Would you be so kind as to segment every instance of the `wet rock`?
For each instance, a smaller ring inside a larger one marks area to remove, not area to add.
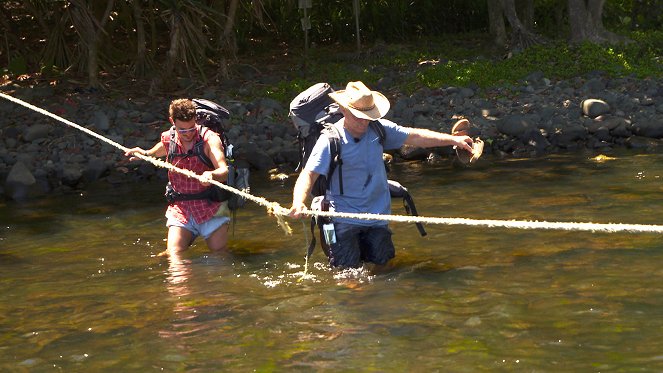
[[[38,139],[47,138],[49,135],[49,131],[51,130],[52,126],[45,124],[35,124],[27,128],[23,134],[23,139],[27,142],[31,142]]]
[[[275,164],[273,160],[266,151],[259,147],[257,143],[252,142],[236,143],[236,151],[238,155],[238,161],[243,161],[247,163],[252,167],[258,170],[267,170],[275,167]]]
[[[588,99],[583,101],[581,105],[583,114],[591,118],[594,118],[604,114],[607,114],[610,110],[609,105],[604,101],[597,99]]]
[[[93,124],[96,129],[100,131],[106,131],[110,128],[111,124],[110,125],[110,120],[107,114],[100,110],[96,110],[94,114]]]
[[[625,122],[619,125],[610,131],[612,135],[616,137],[620,137],[624,138],[629,137],[632,135],[631,127],[630,123],[629,123],[625,121]]]
[[[469,98],[473,97],[475,93],[473,89],[469,88],[461,88],[459,93],[462,98]]]
[[[18,139],[21,133],[21,132],[18,128],[14,126],[9,126],[11,127],[4,127],[1,131],[4,138]]]
[[[571,125],[564,128],[560,131],[556,133],[552,136],[556,145],[565,148],[569,148],[573,146],[577,141],[585,139],[587,136],[588,131],[585,127],[579,124],[574,124],[576,125]]]
[[[635,149],[651,149],[659,147],[661,144],[660,140],[658,140],[646,137],[638,136],[632,136],[625,140],[625,145],[630,148]]]
[[[535,124],[532,122],[531,117],[526,115],[516,114],[507,116],[501,120],[497,121],[497,129],[502,133],[511,136],[520,138],[526,133],[528,133],[536,128]]]
[[[606,142],[611,140],[611,136],[610,131],[607,127],[603,126],[601,126],[593,133],[594,137],[599,140],[602,141]]]
[[[606,84],[604,80],[599,78],[595,78],[588,81],[587,81],[583,87],[583,90],[588,92],[589,93],[596,94],[606,89]]]
[[[539,85],[546,85],[543,81],[544,77],[544,73],[541,71],[536,71],[529,74],[525,77],[525,82],[536,86]]]
[[[85,180],[89,182],[98,180],[103,174],[107,172],[108,166],[104,160],[100,158],[90,158],[84,170],[82,175]]]
[[[5,182],[5,192],[7,196],[14,200],[21,201],[26,200],[36,195],[40,194],[36,179],[28,168],[24,163],[19,161],[14,164],[9,173]]]
[[[632,128],[634,133],[640,136],[648,137],[653,138],[663,138],[663,122],[654,118],[646,117],[642,117],[632,124]]]
[[[431,149],[427,149],[408,145],[403,145],[398,152],[401,158],[405,160],[423,160],[427,159]]]
[[[62,173],[60,180],[63,185],[71,187],[76,187],[80,181],[83,175],[83,173],[79,166],[75,164],[67,164],[63,166]]]

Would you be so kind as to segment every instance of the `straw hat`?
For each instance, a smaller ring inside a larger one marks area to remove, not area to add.
[[[386,115],[390,108],[389,100],[383,95],[376,91],[372,91],[360,81],[348,83],[345,90],[340,90],[330,93],[329,96],[341,106],[349,110],[355,117],[364,119],[375,120],[381,118]]]
[[[453,147],[456,151],[457,157],[462,164],[467,165],[475,162],[479,159],[482,154],[484,146],[484,142],[478,137],[473,140],[472,153],[457,147]],[[456,122],[452,128],[451,134],[455,136],[469,136],[471,126],[470,122],[466,119],[461,119]]]

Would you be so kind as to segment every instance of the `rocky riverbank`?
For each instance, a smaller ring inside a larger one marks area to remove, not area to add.
[[[597,73],[569,80],[552,81],[536,71],[516,85],[489,89],[474,87],[444,87],[437,89],[421,89],[410,95],[392,91],[389,77],[384,78],[374,88],[387,93],[393,106],[387,117],[401,124],[448,132],[456,117],[468,117],[474,126],[472,135],[481,137],[485,143],[484,154],[500,157],[531,157],[544,154],[589,149],[597,153],[608,153],[617,146],[653,151],[660,146],[663,135],[663,79],[609,78]],[[114,184],[164,177],[165,173],[144,162],[127,163],[122,151],[65,124],[1,98],[0,100],[0,198],[20,200],[85,188],[91,182],[103,181]],[[4,85],[0,90],[87,128],[124,146],[150,148],[167,128],[167,109],[170,98],[110,98],[104,94],[42,86]],[[286,172],[293,170],[298,161],[296,131],[288,118],[288,104],[264,97],[245,102],[224,96],[211,88],[198,96],[219,102],[230,110],[233,119],[227,124],[227,134],[246,163],[260,173],[277,167]],[[404,147],[394,154],[394,161],[451,157],[451,149],[415,149]]]

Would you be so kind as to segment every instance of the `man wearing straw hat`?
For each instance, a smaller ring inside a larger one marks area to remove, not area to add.
[[[384,150],[400,148],[404,144],[421,147],[455,146],[458,150],[472,153],[473,140],[467,136],[455,136],[425,129],[404,127],[383,118],[390,109],[389,100],[381,93],[370,90],[360,81],[347,83],[346,89],[330,93],[330,97],[339,105],[344,117],[334,124],[340,135],[342,165],[343,193],[339,187],[339,176],[330,177],[325,199],[330,203],[330,210],[347,213],[391,214],[391,200],[382,155]],[[378,220],[366,220],[343,218],[333,218],[336,242],[331,244],[328,255],[331,265],[335,267],[360,267],[364,261],[382,266],[396,255],[387,222]],[[295,184],[290,216],[298,217],[307,209],[305,201],[318,177],[327,174],[331,160],[330,142],[328,136],[320,136]],[[382,145],[379,135],[369,123],[378,120],[384,128],[385,136]]]

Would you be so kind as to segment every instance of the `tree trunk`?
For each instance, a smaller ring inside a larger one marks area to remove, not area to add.
[[[506,46],[507,40],[506,30],[504,21],[503,12],[503,5],[502,0],[487,0],[488,11],[489,21],[489,31],[495,45],[501,47]]]
[[[598,43],[608,42],[610,43],[627,42],[627,39],[611,32],[605,29],[602,22],[602,13],[605,0],[568,0],[568,7],[571,30],[571,42],[576,43],[587,41]]]
[[[146,72],[148,63],[147,64],[146,45],[146,36],[143,18],[143,11],[139,1],[132,1],[133,11],[133,16],[136,27],[136,54],[133,69],[135,76],[144,76]]]
[[[173,14],[171,21],[170,47],[167,53],[166,63],[164,71],[164,77],[167,78],[171,77],[173,75],[174,69],[179,52],[179,42],[181,29],[177,14]]]
[[[92,88],[102,88],[98,78],[99,66],[99,47],[100,41],[114,4],[114,0],[108,0],[106,4],[106,8],[100,20],[95,19],[93,11],[84,0],[72,0],[71,5],[71,18],[75,28],[82,42],[82,47],[87,49],[87,59],[88,85]]]
[[[533,30],[535,25],[534,18],[534,5],[533,0],[519,0],[518,4],[520,11],[520,17],[524,26],[529,30]]]
[[[558,35],[562,35],[563,31],[564,30],[565,30],[564,18],[565,10],[566,10],[564,4],[565,4],[564,0],[556,0],[556,5],[554,13],[555,19],[555,23]]]
[[[353,0],[353,10],[355,17],[355,23],[356,43],[356,47],[357,49],[356,52],[358,56],[361,52],[361,47],[360,26],[359,22],[360,18],[360,4],[359,0]]]
[[[224,43],[234,58],[236,54],[237,50],[236,36],[234,28],[238,4],[238,0],[231,0],[227,12],[226,23],[225,23],[222,36]]]
[[[504,14],[508,21],[511,28],[511,49],[514,51],[521,51],[535,44],[540,44],[544,42],[544,39],[530,31],[525,25],[523,25],[518,16],[516,11],[515,0],[503,0],[504,8]]]

